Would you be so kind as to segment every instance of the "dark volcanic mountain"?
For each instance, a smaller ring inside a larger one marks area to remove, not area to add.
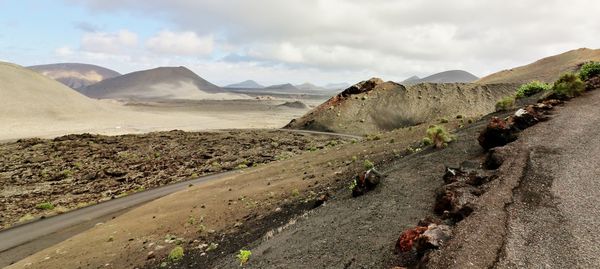
[[[407,85],[411,85],[428,82],[429,83],[467,83],[472,82],[478,79],[476,76],[466,71],[460,70],[450,70],[431,75],[424,78],[420,78],[416,76],[413,76],[401,82],[401,84]]]
[[[51,64],[31,66],[28,68],[58,81],[74,89],[79,89],[98,82],[121,75],[120,73],[100,66],[88,64],[74,63],[58,63],[56,64]]]
[[[127,74],[100,82],[81,89],[81,92],[90,97],[105,99],[232,99],[243,98],[243,96],[226,92],[219,87],[207,81],[185,67],[160,67],[158,68],[135,72]]]
[[[245,81],[225,86],[225,88],[240,88],[253,89],[257,89],[264,88],[264,86],[260,84],[253,80],[247,80]]]
[[[269,90],[275,90],[287,92],[297,92],[299,89],[295,86],[289,83],[285,83],[287,84],[281,84],[269,86],[264,88],[264,89]]]

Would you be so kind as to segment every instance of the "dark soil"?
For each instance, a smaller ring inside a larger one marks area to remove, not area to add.
[[[26,139],[0,146],[0,228],[6,228],[19,221],[38,216],[50,215],[89,204],[172,183],[214,173],[254,166],[277,160],[286,159],[307,150],[313,150],[345,142],[341,139],[323,135],[283,132],[274,130],[249,130],[245,131],[195,132],[172,131],[139,135],[106,136],[85,134],[81,135],[69,135],[49,140],[43,139]],[[41,203],[50,203],[55,209],[44,209],[38,208]]]

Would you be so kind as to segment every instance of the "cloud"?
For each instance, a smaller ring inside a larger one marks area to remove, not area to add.
[[[62,57],[69,56],[74,54],[74,52],[71,48],[67,46],[63,46],[55,49],[55,54],[60,57]]]
[[[125,50],[136,46],[138,42],[138,38],[136,33],[131,32],[127,30],[120,30],[120,31],[113,33],[102,32],[86,33],[83,36],[81,40],[81,49],[84,51],[96,53],[103,53],[116,54],[124,51]]]
[[[162,22],[184,32],[166,32],[158,35],[146,44],[150,50],[164,54],[205,55],[220,50],[225,43],[228,48],[221,67],[235,64],[251,68],[257,63],[270,63],[272,67],[294,69],[280,74],[300,75],[303,67],[308,75],[319,71],[330,75],[332,81],[356,81],[367,77],[344,77],[371,74],[399,80],[414,75],[422,76],[443,70],[460,68],[481,75],[533,61],[542,57],[581,47],[599,47],[600,16],[581,16],[600,8],[600,2],[593,0],[564,1],[556,0],[532,0],[507,3],[503,0],[474,1],[468,0],[440,1],[436,0],[402,1],[374,0],[370,1],[350,0],[251,0],[174,0],[170,1],[152,0],[66,0],[87,7],[95,12],[113,13],[123,11]],[[209,41],[174,42],[170,40],[183,40],[182,33],[192,40],[215,37]],[[231,76],[226,69],[222,77]]]
[[[99,31],[99,27],[98,26],[87,22],[80,21],[78,22],[74,22],[73,25],[75,28],[81,30],[85,32],[95,32]]]
[[[161,31],[156,35],[147,40],[146,47],[151,51],[158,53],[170,55],[188,55],[205,56],[210,54],[213,50],[213,45],[214,41],[212,36],[199,37],[196,33],[190,31],[182,32]]]

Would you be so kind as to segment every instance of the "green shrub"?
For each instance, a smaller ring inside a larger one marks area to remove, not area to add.
[[[513,108],[515,104],[515,97],[513,96],[506,96],[496,103],[495,107],[496,111],[503,111],[508,110]]]
[[[370,169],[374,168],[374,164],[370,161],[369,160],[365,160],[364,163],[364,167],[366,170],[370,170]]]
[[[37,205],[36,206],[37,209],[46,210],[51,210],[55,208],[55,207],[52,203],[48,202],[43,202],[45,203],[41,203]]]
[[[429,137],[425,137],[424,139],[423,137],[422,143],[424,146],[428,146],[433,144],[433,142]]]
[[[540,92],[547,91],[551,89],[551,85],[538,81],[531,81],[531,82],[521,85],[517,90],[515,95],[516,99],[527,97],[531,96]]]
[[[247,263],[249,259],[252,254],[251,251],[247,250],[240,250],[239,254],[236,256],[240,262],[240,266],[242,266]]]
[[[180,246],[178,246],[171,250],[171,251],[168,256],[168,260],[174,262],[174,261],[178,261],[182,259],[184,255],[184,249]]]
[[[443,148],[447,146],[453,139],[451,135],[447,132],[443,126],[433,125],[427,129],[426,135],[426,139],[427,138],[431,141],[435,148]]]
[[[585,89],[585,85],[578,76],[572,73],[566,73],[561,76],[554,84],[551,90],[553,96],[560,99],[567,99],[572,98],[581,94]]]
[[[582,80],[586,80],[595,76],[600,75],[600,62],[589,62],[584,64],[581,68],[579,72],[579,76]]]

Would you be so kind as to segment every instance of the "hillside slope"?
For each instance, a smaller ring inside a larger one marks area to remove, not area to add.
[[[438,73],[422,78],[416,77],[418,76],[413,76],[401,82],[401,84],[406,85],[412,85],[420,83],[467,83],[472,82],[478,79],[478,77],[466,71],[462,70],[449,70],[442,72]]]
[[[244,98],[244,96],[225,92],[219,87],[207,81],[185,67],[161,67],[153,69],[134,72],[100,82],[81,89],[81,92],[90,97],[102,99],[239,99]]]
[[[550,83],[556,80],[563,73],[576,71],[581,64],[590,61],[600,61],[600,49],[594,49],[580,48],[582,49],[573,50],[560,54],[544,58],[530,64],[523,66],[501,71],[484,77],[475,82],[483,84],[496,83],[525,83],[533,80],[537,80]]]
[[[513,92],[516,86],[507,84],[489,85],[467,84],[462,83],[440,84],[425,83],[406,87],[393,82],[384,82],[380,79],[374,78],[359,83],[347,89],[311,111],[302,117],[291,121],[285,128],[314,130],[356,134],[367,134],[434,121],[444,117],[455,117],[459,115],[472,117],[492,112],[498,99]]]
[[[73,89],[77,89],[111,78],[121,75],[121,74],[113,70],[96,65],[76,63],[59,63],[55,64],[51,64],[31,66],[26,68],[33,70],[58,81]]]
[[[0,102],[0,121],[17,121],[20,119],[34,119],[38,118],[51,119],[61,119],[79,117],[86,114],[94,114],[101,108],[100,104],[84,96],[72,89],[56,81],[34,71],[19,66],[14,64],[0,62]]]

